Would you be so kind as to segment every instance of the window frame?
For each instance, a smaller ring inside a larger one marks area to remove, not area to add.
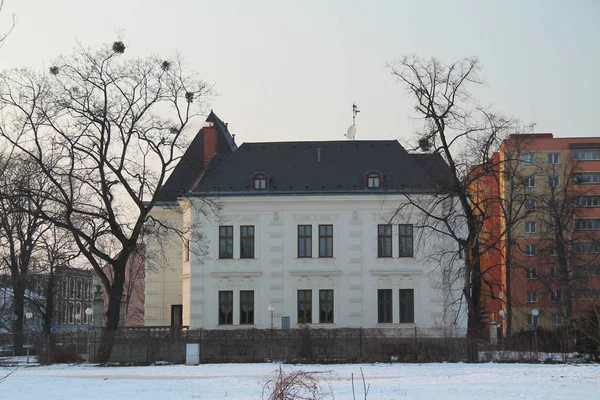
[[[380,172],[376,171],[369,171],[364,176],[364,184],[365,188],[371,189],[375,189],[380,188],[383,186],[383,176]],[[377,183],[376,185],[374,184]]]
[[[255,225],[240,225],[240,259],[255,259]],[[251,235],[247,232],[251,229]]]
[[[398,227],[399,245],[399,249],[398,253],[400,258],[410,258],[414,257],[414,228],[413,224],[399,224]]]
[[[181,304],[172,304],[171,307],[171,326],[183,326],[183,305]],[[179,319],[180,324],[176,324],[176,319]],[[175,312],[177,309],[177,315]]]
[[[535,154],[533,153],[524,153],[523,158],[523,163],[526,165],[535,165]]]
[[[527,314],[527,325],[530,329],[535,327],[536,329],[539,325],[539,315]]]
[[[537,206],[537,200],[533,198],[525,198],[523,202],[523,204],[524,210],[528,212],[532,212],[536,210]]]
[[[552,176],[548,176],[548,187],[555,188],[560,187],[560,180],[559,176],[555,175],[550,175]]]
[[[312,225],[298,225],[297,232],[298,237],[297,244],[297,258],[312,258]],[[301,247],[300,243],[304,243],[304,250],[305,254],[303,255],[301,252]],[[306,233],[306,227],[311,231],[308,233]],[[301,227],[305,231],[301,235]]]
[[[528,280],[537,280],[538,278],[537,273],[537,269],[535,268],[527,268],[525,271],[525,279]]]
[[[560,164],[560,153],[554,152],[550,153],[548,153],[548,164],[552,165],[556,165]]]
[[[335,323],[334,316],[334,289],[319,289],[319,324],[331,324]],[[323,310],[323,305],[330,305],[330,309],[329,312]],[[323,295],[327,295],[330,294],[330,299],[329,296],[324,297]]]
[[[234,241],[234,229],[233,225],[219,225],[219,259],[234,259],[234,247],[233,249]],[[225,230],[225,234],[223,234],[223,230]],[[228,233],[230,229],[230,234]]]
[[[377,258],[389,258],[393,257],[393,232],[391,224],[377,224]]]
[[[266,173],[260,172],[259,172],[254,174],[251,178],[251,186],[252,190],[262,191],[263,190],[268,190],[269,188],[269,177]],[[257,182],[262,182],[262,184],[259,184],[257,188]]]
[[[529,257],[537,256],[537,246],[534,244],[526,244],[525,247],[525,254],[528,258]]]
[[[399,323],[404,324],[411,323],[415,324],[415,302],[414,289],[399,289]],[[403,294],[407,294],[410,293],[410,298],[403,298]],[[404,311],[408,311],[406,316]]]
[[[333,258],[334,251],[333,246],[333,237],[334,233],[332,224],[318,224],[319,234],[319,258]],[[322,229],[326,229],[323,234]],[[328,243],[331,245],[328,248]],[[330,228],[330,234],[328,231]]]
[[[531,175],[525,178],[524,179],[524,187],[527,188],[534,188],[536,187],[535,182],[535,175]]]
[[[600,150],[579,150],[577,151],[572,151],[571,158],[574,161],[595,161],[600,160]]]
[[[539,301],[539,293],[536,291],[526,291],[526,303],[538,303]]]
[[[240,290],[240,294],[239,301],[240,306],[239,313],[240,311],[239,320],[239,325],[254,325],[255,298],[254,290]],[[248,306],[248,310],[244,311],[244,306]],[[243,297],[249,295],[250,295],[250,299]]]
[[[389,323],[393,323],[393,289],[377,289],[377,316],[379,324]]]
[[[297,289],[297,324],[308,324],[312,323],[312,289]],[[301,310],[301,305],[308,306],[308,310]],[[308,293],[308,298],[305,297]],[[300,296],[302,292],[303,296]]]
[[[536,232],[536,221],[525,221],[525,223],[524,232],[527,234],[535,234]]]
[[[225,291],[218,290],[218,325],[233,325],[233,290],[223,290]],[[222,312],[222,308],[228,304],[231,308],[229,312],[227,313]],[[231,299],[224,299],[223,295],[229,295]]]

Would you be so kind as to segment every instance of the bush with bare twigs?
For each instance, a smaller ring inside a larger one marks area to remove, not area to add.
[[[325,381],[318,379],[319,372],[315,372],[299,370],[287,372],[284,372],[281,365],[275,378],[267,380],[263,387],[263,399],[270,400],[310,400],[333,399],[333,395],[329,387],[324,387]]]

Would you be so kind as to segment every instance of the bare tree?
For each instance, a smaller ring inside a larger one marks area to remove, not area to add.
[[[41,213],[42,218],[71,233],[78,249],[99,276],[108,297],[106,320],[98,351],[98,362],[109,361],[119,320],[120,309],[126,277],[126,265],[132,254],[138,249],[142,235],[148,225],[154,226],[153,233],[170,229],[151,217],[150,212],[159,200],[158,190],[177,163],[186,144],[186,132],[194,118],[203,112],[210,87],[196,76],[187,72],[179,57],[127,59],[122,41],[95,51],[78,46],[73,55],[59,58],[49,70],[49,75],[40,75],[21,70],[9,71],[0,78],[0,104],[7,118],[0,134],[36,162],[51,182],[55,191],[50,198],[57,211]],[[103,268],[108,264],[113,276],[112,281]]]
[[[468,58],[446,65],[436,59],[424,60],[412,55],[389,65],[390,71],[406,88],[407,92],[415,101],[415,111],[423,124],[415,139],[422,150],[441,154],[449,166],[449,176],[437,185],[434,199],[405,194],[409,205],[419,211],[421,218],[419,227],[448,236],[456,243],[454,253],[464,249],[467,254],[459,271],[444,271],[451,283],[462,280],[462,300],[466,302],[468,323],[467,334],[469,361],[478,361],[477,344],[481,337],[483,326],[482,299],[482,279],[480,238],[485,220],[485,204],[474,204],[469,189],[475,177],[470,173],[473,166],[485,164],[490,161],[499,138],[506,136],[507,131],[514,128],[514,122],[479,107],[473,100],[468,90],[469,85],[481,85],[479,61],[474,58]],[[448,259],[441,258],[443,268],[452,265]]]
[[[17,16],[13,14],[12,19],[12,23],[8,29],[3,28],[2,32],[0,32],[0,49],[4,44],[6,39],[10,33],[11,33],[15,26],[17,22]],[[4,0],[0,0],[0,13],[2,12],[4,5]]]

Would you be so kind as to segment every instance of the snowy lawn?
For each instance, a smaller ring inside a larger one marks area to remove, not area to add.
[[[295,366],[283,365],[284,371],[299,369],[320,372],[319,378],[333,394],[335,399],[352,399],[351,373],[355,375],[356,397],[363,399],[360,372],[362,366],[366,383],[370,385],[368,399],[457,399],[466,400],[519,398],[524,399],[600,399],[600,365],[547,365],[513,364],[385,364],[301,365]],[[162,399],[176,400],[185,399],[262,399],[262,386],[266,380],[275,376],[279,364],[264,364],[208,364],[196,366],[106,367],[76,365],[34,366],[21,366],[8,377],[0,382],[0,399],[78,399],[93,400],[118,399],[139,400]],[[0,379],[15,369],[15,367],[0,367]]]

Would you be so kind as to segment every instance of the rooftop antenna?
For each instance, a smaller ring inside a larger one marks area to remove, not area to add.
[[[354,102],[352,107],[353,113],[353,118],[352,116],[353,121],[352,125],[348,128],[347,133],[345,136],[350,139],[353,140],[355,139],[356,131],[355,120],[356,116],[360,111],[355,103]]]

